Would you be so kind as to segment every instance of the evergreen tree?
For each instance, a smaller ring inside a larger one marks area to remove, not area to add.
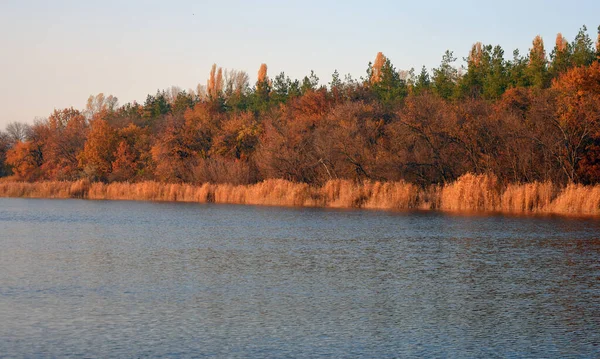
[[[571,46],[561,33],[558,33],[556,39],[555,45],[550,55],[551,60],[549,69],[550,77],[553,78],[557,78],[561,74],[567,71],[571,66],[572,48]]]
[[[287,79],[289,89],[288,93],[288,97],[291,98],[297,97],[301,95],[301,88],[300,83],[298,79],[293,80],[293,81],[289,79],[289,76]]]
[[[332,79],[330,83],[329,84],[331,89],[335,89],[335,88],[339,89],[341,88],[343,84],[341,80],[339,72],[338,73],[337,68],[332,75]]]
[[[418,75],[414,84],[414,90],[415,94],[418,94],[425,91],[429,90],[431,87],[431,80],[428,72],[425,66],[422,66],[421,72]]]
[[[503,94],[508,86],[508,79],[506,62],[504,59],[504,50],[499,46],[495,46],[492,51],[486,75],[484,73],[483,92],[484,98],[489,99],[497,99]]]
[[[166,115],[171,111],[171,107],[167,99],[167,97],[164,91],[157,91],[156,96],[148,95],[146,100],[144,104],[144,117],[150,119],[154,119],[162,115]]]
[[[458,77],[458,71],[451,64],[456,61],[456,59],[451,51],[447,50],[443,56],[442,61],[439,67],[433,70],[433,86],[434,92],[444,99],[450,99],[453,95]]]
[[[193,108],[196,102],[194,100],[193,96],[189,94],[185,91],[181,91],[183,92],[178,93],[176,98],[172,105],[172,109],[173,113],[178,114],[182,114],[188,109]]]
[[[593,48],[593,43],[591,39],[587,33],[587,27],[584,25],[579,31],[574,40],[572,44],[572,62],[573,66],[588,66],[595,60],[596,56],[595,52]]]
[[[528,80],[526,75],[526,71],[528,63],[528,59],[521,56],[519,50],[515,49],[513,52],[513,60],[507,63],[507,87],[523,87],[528,86]]]
[[[530,50],[529,61],[526,71],[529,84],[534,87],[539,88],[545,88],[549,86],[548,72],[546,54],[542,38],[538,34],[533,41],[533,46]]]
[[[330,90],[333,96],[336,101],[340,101],[344,96],[343,95],[343,91],[344,85],[340,77],[339,73],[336,69],[332,75],[332,79],[330,83],[329,84]]]
[[[301,93],[303,94],[309,91],[313,91],[316,90],[319,82],[319,78],[316,75],[312,69],[311,72],[309,76],[305,76],[302,82],[301,89]]]
[[[467,61],[467,70],[464,76],[460,80],[458,84],[458,98],[471,97],[479,98],[483,93],[484,83],[484,79],[489,67],[490,59],[491,45],[484,46],[481,42],[477,42],[472,48],[466,61]]]
[[[386,58],[384,63],[380,69],[377,77],[378,81],[372,84],[372,89],[381,102],[386,105],[390,105],[403,98],[407,95],[407,89],[406,82],[401,79],[400,75],[393,65],[390,60]]]
[[[290,79],[286,77],[284,72],[282,72],[276,76],[273,82],[273,87],[271,95],[274,102],[279,103],[283,103],[287,102],[289,91]]]
[[[254,97],[254,103],[253,108],[255,111],[264,110],[268,107],[271,93],[271,84],[269,79],[267,75],[267,65],[263,63],[259,68],[257,80],[255,88]]]

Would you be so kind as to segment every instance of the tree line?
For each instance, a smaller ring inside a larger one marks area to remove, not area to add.
[[[315,72],[294,81],[283,72],[270,78],[266,64],[260,66],[256,83],[251,87],[247,73],[213,66],[206,85],[185,91],[175,87],[148,96],[143,104],[135,102],[119,105],[117,97],[100,94],[90,97],[85,109],[57,109],[47,118],[28,124],[12,122],[0,134],[0,176],[18,181],[69,180],[86,179],[105,182],[158,180],[163,182],[248,184],[275,178],[318,185],[332,179],[394,181],[403,180],[423,186],[448,183],[466,173],[492,174],[505,183],[542,181],[591,184],[600,183],[600,26],[595,44],[584,26],[570,43],[559,33],[548,56],[542,37],[536,37],[528,54],[522,55],[517,51],[507,60],[502,47],[475,43],[465,60],[466,65],[457,68],[453,52],[446,51],[439,66],[430,72],[424,67],[419,71],[399,71],[384,54],[378,53],[373,63],[369,63],[365,76],[357,79],[334,72],[327,86],[322,86]]]

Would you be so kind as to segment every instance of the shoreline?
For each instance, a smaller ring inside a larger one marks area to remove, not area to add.
[[[466,174],[452,183],[441,186],[431,186],[424,189],[406,182],[369,182],[357,183],[346,180],[332,180],[319,187],[277,179],[273,179],[249,185],[209,184],[196,185],[153,182],[141,182],[137,183],[117,182],[107,184],[82,180],[71,182],[0,182],[0,197],[29,198],[54,198],[61,199],[74,198],[96,200],[138,200],[275,206],[391,210],[440,210],[446,212],[461,213],[549,214],[556,215],[600,217],[600,185],[588,186],[571,184],[561,188],[549,182],[501,185],[494,176]]]

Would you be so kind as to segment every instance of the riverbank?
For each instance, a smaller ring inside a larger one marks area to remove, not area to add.
[[[561,188],[549,182],[501,185],[494,176],[467,174],[450,184],[422,189],[413,184],[402,182],[371,182],[357,183],[345,180],[332,180],[319,187],[277,179],[250,185],[206,184],[198,185],[151,182],[129,183],[124,182],[107,184],[83,180],[72,182],[0,182],[0,197],[51,198],[76,198],[96,200],[137,200],[243,204],[255,205],[382,209],[387,210],[420,209],[434,209],[451,211],[498,212],[521,214],[536,213],[570,215],[587,215],[600,216],[600,186],[569,185]]]

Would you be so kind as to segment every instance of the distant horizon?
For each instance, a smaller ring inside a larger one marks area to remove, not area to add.
[[[414,69],[418,73],[423,65],[430,71],[438,66],[445,51],[453,51],[458,68],[474,43],[500,45],[505,51],[505,59],[511,59],[515,48],[526,56],[535,35],[542,36],[548,56],[553,48],[556,34],[560,32],[571,42],[582,26],[586,25],[591,38],[595,40],[600,4],[593,1],[580,1],[568,7],[557,1],[505,2],[501,4],[481,4],[469,1],[419,3],[381,1],[369,5],[352,1],[342,6],[326,1],[288,4],[266,1],[250,4],[233,0],[224,4],[200,4],[190,1],[179,1],[167,5],[159,2],[130,1],[125,4],[110,0],[98,5],[81,4],[75,1],[61,0],[50,4],[40,1],[8,1],[0,5],[0,31],[15,36],[0,39],[0,46],[6,54],[0,60],[4,74],[0,92],[0,104],[4,110],[0,116],[0,131],[10,122],[33,123],[34,117],[45,118],[54,110],[71,107],[83,109],[89,96],[100,93],[115,95],[121,104],[132,102],[143,103],[147,95],[176,86],[184,90],[206,83],[211,65],[215,63],[224,69],[242,70],[248,73],[253,85],[260,63],[267,63],[271,79],[283,71],[292,79],[301,79],[314,70],[322,85],[327,85],[334,71],[359,79],[380,50],[401,70]]]

